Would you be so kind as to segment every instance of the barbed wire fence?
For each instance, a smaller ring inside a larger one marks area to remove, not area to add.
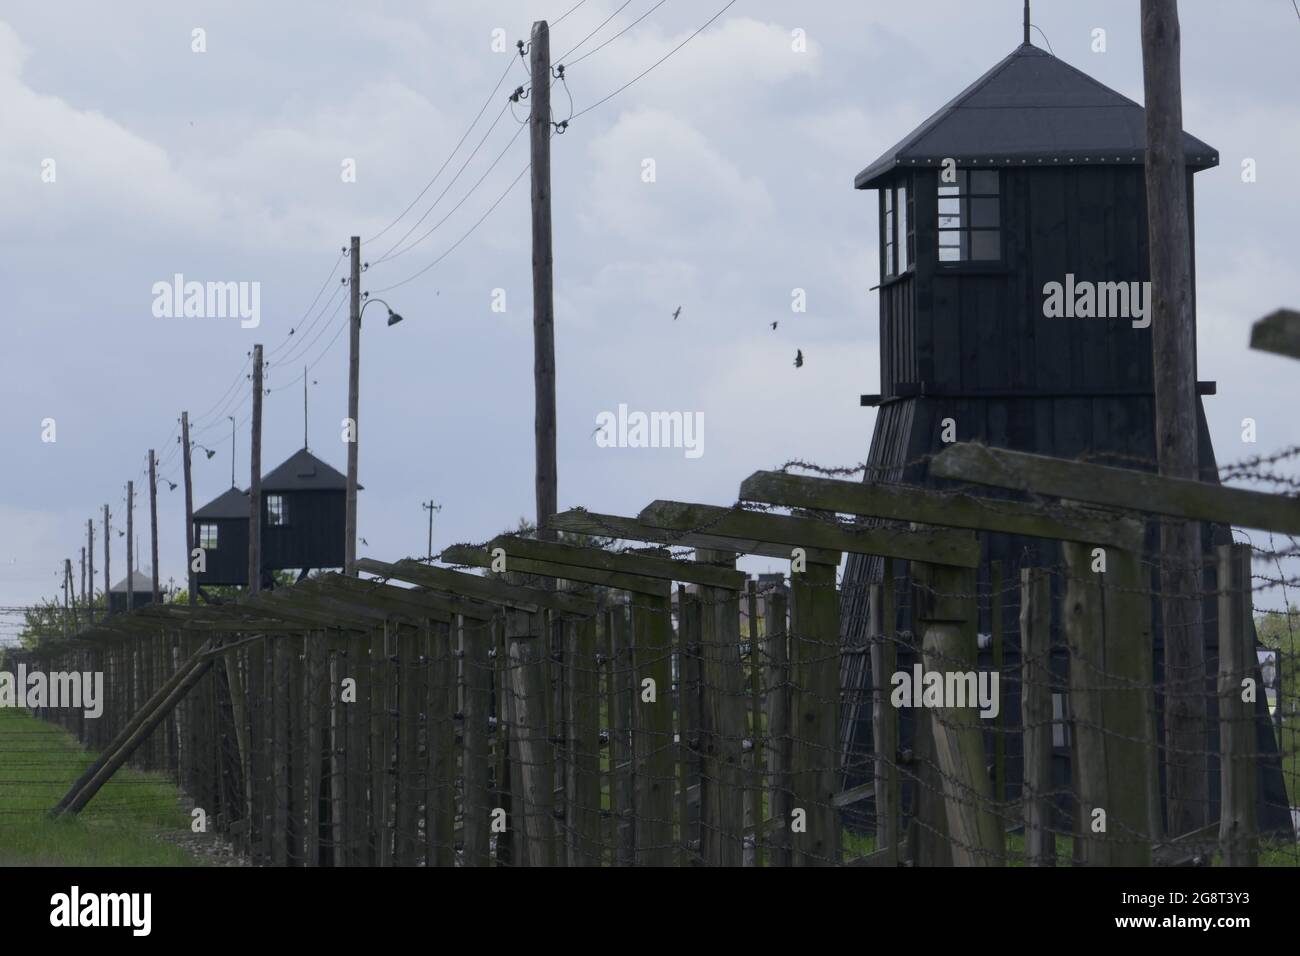
[[[212,827],[264,865],[1107,865],[1243,864],[1300,865],[1296,836],[1300,750],[1300,650],[1291,600],[1295,538],[1208,543],[1190,621],[1206,634],[1203,746],[1171,745],[1163,726],[1171,680],[1159,653],[1160,555],[1107,548],[1101,571],[1090,546],[1014,536],[999,557],[968,568],[876,555],[859,575],[837,575],[840,552],[815,553],[788,575],[759,581],[734,571],[734,555],[690,543],[708,536],[724,541],[729,515],[776,515],[774,506],[751,502],[662,533],[656,547],[559,545],[612,558],[599,580],[507,555],[508,570],[477,577],[408,557],[371,581],[312,580],[241,605],[119,614],[99,630],[8,653],[3,666],[47,673],[103,672],[108,697],[98,720],[70,707],[35,711],[98,753],[126,754],[134,767],[171,775]],[[1204,786],[1176,798],[1197,808],[1203,827],[1168,833],[1166,767],[1191,766]],[[926,537],[898,521],[844,519],[816,510],[795,513],[836,532]],[[1275,470],[1298,454],[1291,449],[1223,469],[1234,478],[1287,487]],[[461,569],[491,567],[494,547],[525,535],[451,549]],[[839,476],[900,472],[875,466],[828,469],[793,461],[786,468]],[[1027,498],[1066,527],[1079,511],[1045,495]],[[22,749],[41,742],[1,736],[8,768],[22,770]],[[602,544],[627,539],[627,527],[590,515]],[[618,570],[617,557],[660,568],[662,576]],[[925,491],[955,502],[973,490],[957,484]],[[50,807],[18,807],[0,800],[12,822]],[[986,507],[1013,515],[1017,500],[983,497]]]

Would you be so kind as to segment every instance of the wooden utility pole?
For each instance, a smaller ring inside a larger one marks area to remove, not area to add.
[[[154,450],[150,449],[148,454],[149,460],[151,537],[152,582],[152,601],[156,604],[160,603],[159,572],[158,564],[159,560],[157,510],[157,489],[156,460]]]
[[[86,551],[88,572],[87,579],[89,585],[88,604],[88,620],[90,624],[94,625],[95,615],[94,582],[94,542],[93,519],[87,519],[87,547]]]
[[[82,545],[80,557],[80,597],[79,602],[82,606],[86,606],[86,559],[87,555],[85,546]]]
[[[191,472],[191,445],[189,437],[188,411],[183,411],[181,415],[184,494],[185,498],[185,531],[186,549],[185,564],[187,577],[188,603],[192,605],[196,604],[196,579],[193,567],[194,533],[193,522],[193,502]]]
[[[249,514],[249,594],[260,593],[261,577],[261,479],[260,474],[263,380],[263,353],[261,344],[254,345],[253,361],[253,402],[251,436]]]
[[[358,452],[359,430],[359,358],[361,302],[360,291],[360,237],[352,236],[350,240],[350,296],[348,406],[348,442],[345,530],[345,573],[355,575],[357,523]]]
[[[110,558],[111,554],[110,543],[110,516],[109,507],[106,503],[103,510],[104,542],[104,587],[106,607],[105,612],[106,616],[112,616],[111,593]]]
[[[1159,473],[1167,477],[1198,479],[1195,325],[1180,80],[1180,33],[1176,0],[1141,0],[1146,132],[1145,172],[1149,230],[1151,293],[1149,305],[1153,345],[1156,446]],[[1166,780],[1169,836],[1177,836],[1205,825],[1208,805],[1204,637],[1200,600],[1203,581],[1200,524],[1166,519],[1161,526],[1161,581],[1164,643]]]
[[[126,607],[128,612],[133,610],[134,561],[133,516],[134,489],[133,481],[127,481],[127,526],[126,530],[127,562],[126,591],[127,596]]]
[[[429,511],[428,538],[428,549],[427,556],[429,560],[432,560],[432,543],[433,523],[434,513],[441,510],[441,506],[436,504],[432,499],[429,502],[422,505],[425,509]]]
[[[557,511],[556,423],[550,142],[552,127],[550,100],[551,74],[548,25],[545,20],[533,23],[530,45],[531,68],[530,119],[533,301],[535,404],[536,503],[538,536],[544,540],[554,540],[556,534],[543,526]]]
[[[69,631],[69,615],[70,611],[69,596],[69,587],[71,564],[69,559],[65,558],[65,564],[63,578],[63,593],[64,603],[62,621],[62,634],[65,639],[68,635]]]

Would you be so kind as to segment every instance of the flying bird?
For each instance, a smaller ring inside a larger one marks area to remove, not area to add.
[[[771,329],[776,330],[778,326],[778,322],[774,320],[771,324]]]
[[[677,320],[682,310],[682,306],[678,306],[676,310],[673,312],[672,316],[673,320]]]
[[[368,542],[365,538],[360,538],[360,543],[368,547]]]
[[[794,365],[797,368],[801,368],[804,363],[802,352],[801,350],[797,350]]]

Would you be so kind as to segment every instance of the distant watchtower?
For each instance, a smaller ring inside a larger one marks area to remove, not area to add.
[[[1148,309],[1149,250],[1144,170],[1146,121],[1142,107],[1026,41],[855,177],[855,188],[876,191],[879,214],[879,309],[880,395],[863,395],[861,404],[878,407],[868,460],[868,480],[930,484],[924,460],[950,441],[977,441],[1027,452],[1153,470],[1156,460],[1151,330]],[[844,673],[848,701],[843,718],[845,774],[859,781],[870,749],[870,695],[862,695],[864,674],[849,654]],[[869,613],[865,584],[882,580],[881,560],[851,556],[846,569],[842,636],[849,649],[863,645]],[[990,561],[1001,560],[1010,583],[1023,563],[1057,564],[1055,548],[1047,542],[1004,535],[986,535],[980,587],[987,596]],[[1193,210],[1193,175],[1218,163],[1218,151],[1184,132],[1189,219]],[[1217,465],[1198,397],[1199,461],[1202,480],[1217,481]],[[1001,595],[1009,668],[1016,659],[1017,593]],[[1020,789],[1019,736],[1007,735],[1008,800]],[[1065,782],[1069,751],[1062,731],[1057,762],[1058,781]],[[980,634],[991,631],[991,597],[981,598]],[[1018,724],[1018,692],[1013,687],[1002,706]],[[911,627],[903,601],[898,627]],[[1212,383],[1198,383],[1198,396],[1214,392]],[[1056,700],[1061,716],[1068,714],[1068,700]]]
[[[344,524],[346,477],[304,448],[298,451],[262,478],[262,562],[263,586],[270,586],[269,571],[299,569],[302,577],[312,569],[342,568],[344,561]],[[205,549],[206,571],[197,575],[198,585],[246,585],[248,580],[249,493],[233,487],[194,512],[195,544]]]

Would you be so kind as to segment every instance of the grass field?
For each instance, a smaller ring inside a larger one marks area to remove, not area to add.
[[[54,725],[35,719],[22,710],[0,708],[0,866],[34,865],[109,866],[193,866],[193,856],[165,837],[189,833],[188,817],[180,807],[177,789],[160,774],[148,774],[122,768],[79,816],[52,821],[46,815],[93,759],[71,736]]]

